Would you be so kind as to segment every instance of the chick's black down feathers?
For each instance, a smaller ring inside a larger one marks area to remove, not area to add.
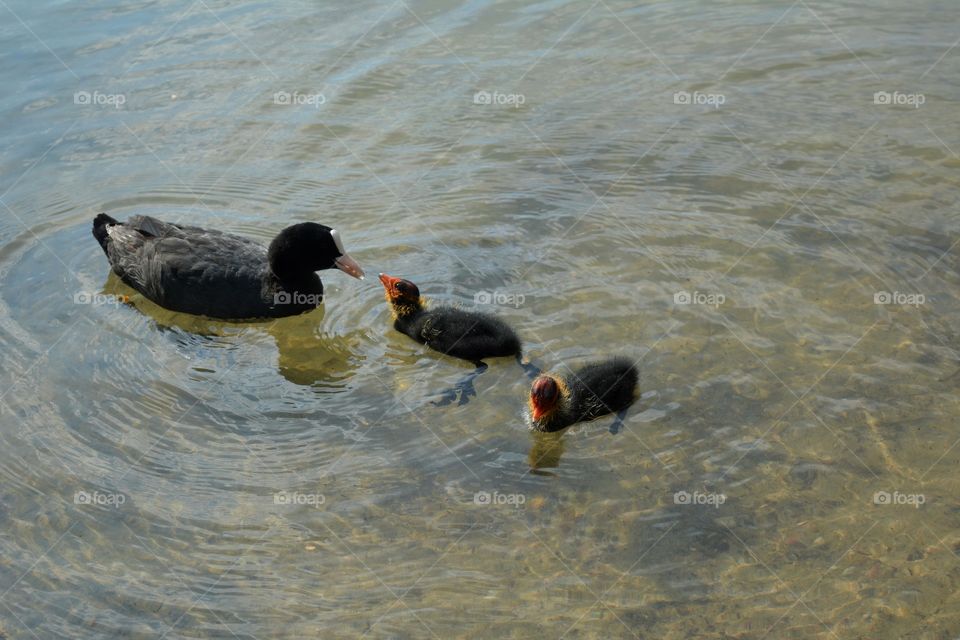
[[[394,328],[437,351],[462,359],[478,362],[485,358],[518,355],[521,350],[521,343],[515,332],[503,321],[491,315],[450,307],[439,307],[428,309],[420,309],[406,317],[397,318]]]

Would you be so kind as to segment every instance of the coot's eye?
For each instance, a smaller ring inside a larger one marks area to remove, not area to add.
[[[395,285],[396,290],[402,292],[403,292],[406,288],[402,282],[397,282]]]

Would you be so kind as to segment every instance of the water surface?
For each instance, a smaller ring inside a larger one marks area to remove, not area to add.
[[[0,350],[0,518],[0,636],[15,638],[561,637],[566,638],[952,638],[960,634],[960,576],[956,466],[959,460],[957,214],[959,53],[950,2],[616,2],[224,2],[209,0],[35,4],[11,0],[0,4]],[[523,426],[527,380],[514,361],[497,361],[476,381],[479,396],[463,407],[430,404],[471,366],[432,354],[392,330],[378,282],[327,271],[325,308],[271,323],[224,323],[174,314],[155,306],[113,277],[88,227],[99,210],[121,219],[137,213],[228,230],[267,242],[288,223],[311,219],[335,226],[366,271],[404,275],[433,300],[474,307],[478,291],[502,303],[487,307],[517,327],[532,361],[558,371],[599,354],[624,353],[640,363],[642,396],[614,435],[609,418],[538,438]]]

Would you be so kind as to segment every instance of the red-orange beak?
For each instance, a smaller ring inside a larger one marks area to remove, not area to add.
[[[543,398],[538,396],[537,392],[535,390],[530,393],[529,406],[532,419],[535,421],[540,419],[550,411],[551,407]]]
[[[399,278],[393,277],[383,273],[379,273],[379,279],[385,288],[388,292],[392,290],[393,285],[401,279]]]

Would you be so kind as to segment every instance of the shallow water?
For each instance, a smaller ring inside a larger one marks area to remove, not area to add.
[[[960,634],[958,496],[958,289],[956,236],[958,64],[953,3],[693,2],[419,2],[335,3],[116,2],[35,4],[0,2],[0,145],[0,419],[0,636],[14,638],[534,637],[595,638],[952,638]],[[120,218],[137,213],[221,228],[266,241],[290,222],[316,219],[336,227],[365,270],[407,276],[434,300],[474,306],[474,294],[489,291],[496,312],[518,328],[531,361],[558,370],[601,353],[625,353],[640,363],[642,396],[615,435],[607,418],[542,437],[523,425],[527,380],[513,360],[493,361],[467,406],[435,407],[430,402],[471,367],[430,353],[393,331],[378,283],[325,272],[326,308],[270,323],[230,324],[172,314],[143,299],[113,277],[88,227],[99,210]]]

